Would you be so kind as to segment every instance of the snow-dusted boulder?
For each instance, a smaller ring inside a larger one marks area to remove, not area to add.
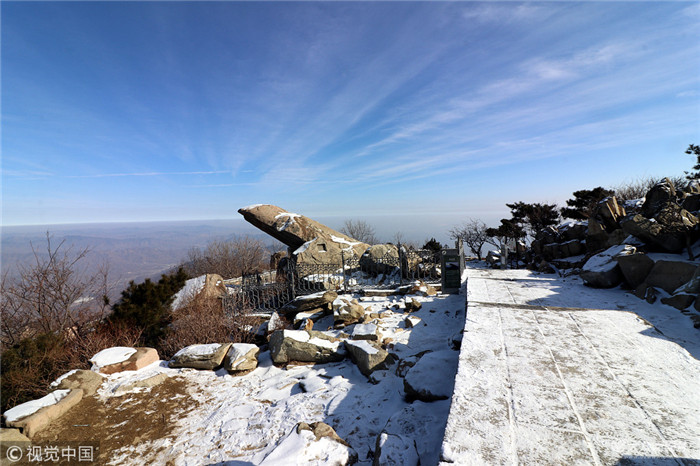
[[[351,358],[361,372],[367,377],[376,370],[385,369],[393,362],[393,358],[384,349],[376,347],[366,340],[345,340],[345,346]]]
[[[377,341],[381,340],[379,330],[376,324],[372,323],[367,323],[365,324],[356,324],[352,331],[351,336],[352,340],[364,340]]]
[[[338,298],[333,303],[334,320],[337,325],[348,325],[352,323],[358,322],[363,319],[365,311],[364,307],[362,307],[356,299],[349,300],[344,298]]]
[[[618,254],[615,258],[620,268],[622,274],[626,283],[635,288],[645,281],[646,278],[654,265],[654,261],[647,255],[643,253],[627,249],[623,254]]]
[[[191,345],[178,351],[169,362],[169,367],[174,368],[191,368],[208,370],[212,370],[222,365],[224,358],[232,344],[228,343],[221,344],[219,343],[203,344]]]
[[[37,400],[27,402],[14,407],[6,411],[3,415],[7,426],[21,429],[22,433],[31,439],[38,432],[44,429],[52,422],[60,417],[79,402],[83,396],[83,391],[79,389],[73,390],[57,390]]]
[[[596,288],[610,288],[619,285],[622,281],[622,274],[618,262],[614,259],[619,255],[624,255],[630,252],[634,252],[635,248],[628,245],[613,246],[602,252],[591,257],[584,265],[581,272],[581,277],[587,285]]]
[[[443,435],[443,429],[435,427],[444,425],[449,413],[450,401],[437,401],[429,403],[416,401],[392,415],[378,437],[376,444],[374,465],[395,464],[418,464],[427,465],[438,464],[440,457],[440,445]],[[418,418],[422,422],[415,422]]]
[[[346,442],[342,440],[330,426],[321,422],[308,424],[301,422],[276,445],[274,449],[268,453],[260,463],[260,466],[316,465],[336,465],[341,466],[354,464],[358,458],[357,454]]]
[[[159,360],[158,352],[153,348],[141,347],[136,348],[124,347],[113,347],[101,351],[94,355],[90,360],[92,364],[92,370],[104,374],[112,374],[118,372],[139,370]]]
[[[236,372],[252,370],[257,367],[257,356],[259,352],[259,348],[255,344],[237,343],[232,344],[225,357],[224,362],[224,368],[230,372]]]
[[[345,356],[344,348],[340,344],[340,340],[329,336],[321,332],[300,330],[279,330],[272,334],[269,345],[272,359],[275,364],[284,364],[291,361],[324,363],[329,362],[341,361]]]
[[[399,254],[398,247],[393,244],[390,243],[386,244],[379,244],[368,247],[360,259],[360,266],[363,271],[374,275],[391,273],[399,270]]]
[[[207,274],[193,278],[186,281],[184,286],[175,294],[171,306],[172,311],[180,308],[196,297],[201,297],[208,298],[222,296],[228,294],[222,277],[217,274]]]
[[[311,311],[316,312],[330,312],[332,303],[337,299],[338,295],[335,291],[323,291],[325,292],[320,292],[298,297],[285,305],[280,310],[280,312],[286,315],[290,314],[295,315],[298,313]]]
[[[404,379],[404,388],[407,398],[412,399],[417,399],[423,401],[433,401],[437,400],[448,399],[452,394],[454,383],[454,375],[458,358],[458,353],[450,350],[445,350],[428,353],[422,356],[418,362],[409,370]]]
[[[53,388],[61,390],[70,389],[79,389],[83,390],[85,396],[90,396],[96,393],[97,390],[103,382],[103,377],[96,372],[89,370],[73,370],[60,377],[50,385]]]
[[[674,293],[675,290],[687,283],[692,279],[698,267],[697,263],[686,261],[680,259],[676,261],[672,260],[657,260],[646,279],[646,283],[650,286],[662,289],[668,293]]]
[[[285,328],[287,324],[279,315],[277,312],[273,312],[270,317],[266,330],[268,334],[272,333],[277,330],[281,330]]]

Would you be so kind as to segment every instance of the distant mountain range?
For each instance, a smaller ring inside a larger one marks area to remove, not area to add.
[[[124,289],[130,280],[140,282],[147,278],[159,278],[161,274],[182,263],[191,248],[204,246],[213,240],[226,240],[245,235],[258,238],[271,246],[282,248],[282,245],[240,219],[202,221],[59,225],[25,226],[2,227],[0,258],[2,273],[16,274],[18,264],[31,264],[34,259],[32,248],[39,254],[46,255],[46,232],[50,233],[52,247],[58,246],[63,240],[63,248],[72,247],[76,252],[88,247],[91,251],[82,265],[92,274],[105,261],[109,266],[114,298]]]

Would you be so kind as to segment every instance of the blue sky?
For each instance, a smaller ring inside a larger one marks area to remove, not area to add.
[[[574,190],[613,185],[641,177],[682,174],[694,161],[683,152],[689,143],[700,143],[700,5],[696,2],[529,2],[329,3],[189,2],[2,2],[2,204],[4,225],[236,218],[238,208],[252,203],[269,203],[315,217],[363,218],[381,224],[394,215],[413,215],[417,222],[444,229],[471,216],[493,223],[507,214],[504,202],[564,202]]]

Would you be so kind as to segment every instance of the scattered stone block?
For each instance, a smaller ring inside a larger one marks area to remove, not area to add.
[[[393,361],[388,352],[371,344],[371,343],[365,340],[360,340],[354,341],[350,340],[346,340],[345,345],[351,358],[358,368],[366,377],[376,370],[386,369]]]
[[[437,400],[448,399],[452,394],[454,383],[453,377],[445,377],[446,373],[452,374],[453,372],[444,370],[444,368],[454,365],[459,356],[452,350],[441,351],[431,352],[423,355],[420,359],[414,366],[409,369],[404,379],[404,389],[408,399],[416,399],[428,402]]]
[[[695,263],[679,260],[678,261],[658,260],[654,265],[646,279],[646,283],[650,286],[660,288],[669,293],[673,293],[677,289],[691,280],[699,266]]]
[[[270,341],[270,351],[273,362],[277,364],[285,364],[292,361],[322,363],[339,361],[345,358],[345,353],[340,344],[340,340],[316,331],[290,330],[279,330],[272,334]]]
[[[232,343],[214,343],[212,344],[203,344],[191,345],[178,351],[173,357],[168,365],[172,368],[191,368],[207,370],[213,370],[221,366],[226,355]]]
[[[259,348],[255,344],[237,343],[233,343],[229,349],[224,359],[224,367],[227,371],[232,372],[249,371],[257,368],[257,356],[259,352]]]

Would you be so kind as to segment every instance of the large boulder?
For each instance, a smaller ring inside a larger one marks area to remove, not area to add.
[[[404,379],[404,389],[408,399],[416,399],[428,402],[438,400],[447,399],[452,395],[454,384],[454,374],[458,358],[458,354],[454,351],[450,350],[444,350],[424,354],[414,366],[409,369]]]
[[[615,257],[624,278],[625,282],[633,288],[637,287],[644,282],[654,265],[654,261],[647,255],[640,252],[632,251],[625,254],[620,254]]]
[[[648,218],[653,218],[664,208],[669,204],[676,201],[676,191],[673,184],[669,178],[665,178],[650,189],[645,196],[645,201],[642,207],[641,214]]]
[[[574,240],[584,240],[586,236],[587,229],[588,227],[587,222],[575,221],[571,221],[564,223],[558,227],[558,232],[563,242]],[[556,242],[556,238],[555,240],[549,241],[547,242]],[[553,229],[552,227],[548,227],[549,229]]]
[[[339,295],[334,291],[323,291],[316,293],[298,297],[285,305],[280,310],[280,312],[286,315],[294,315],[300,312],[307,312],[312,311],[316,312],[321,311],[330,313],[332,310],[332,304]]]
[[[611,247],[604,251],[591,257],[584,265],[580,275],[586,284],[595,288],[610,288],[619,285],[622,281],[622,275],[619,265],[615,259],[617,255],[625,254],[629,251],[634,251],[633,246],[623,245],[619,245]]]
[[[340,340],[329,336],[321,332],[301,330],[279,330],[272,334],[269,345],[271,357],[274,363],[279,364],[285,364],[292,361],[323,363],[341,361],[345,356],[344,348],[340,345]]]
[[[394,361],[387,351],[373,345],[368,340],[344,340],[345,346],[353,362],[355,363],[362,374],[368,376],[376,370],[382,370],[387,369],[390,364]]]
[[[310,464],[319,465],[324,464],[340,466],[351,465],[357,462],[358,456],[348,443],[341,439],[332,427],[322,422],[310,423],[300,422],[261,460],[254,461],[261,466],[284,465],[303,465]]]
[[[677,289],[688,282],[692,279],[698,267],[698,264],[680,260],[676,261],[664,260],[658,260],[654,265],[646,279],[646,283],[652,287],[660,288],[669,293],[673,293]]]
[[[616,197],[612,196],[604,199],[597,204],[593,212],[593,217],[601,221],[607,231],[609,232],[619,228],[619,220],[625,216],[625,209],[617,203]]]
[[[677,308],[675,309],[683,310],[689,308],[695,301],[698,295],[693,295],[681,293],[671,296],[660,299],[662,303]]]
[[[399,251],[396,245],[389,243],[387,244],[378,244],[369,247],[360,258],[360,266],[362,270],[373,275],[384,274],[388,274],[398,270],[400,266]]]
[[[19,428],[24,435],[31,438],[38,432],[46,428],[49,424],[63,415],[74,406],[79,403],[83,396],[83,391],[79,389],[72,390],[57,390],[37,400],[34,400],[14,407],[6,411],[3,415],[7,426]]]
[[[309,265],[331,265],[338,268],[329,271],[327,268],[315,269],[312,267],[308,267],[308,272],[304,273],[304,269],[296,269],[300,275],[336,272],[342,274],[341,266],[344,259],[361,256],[369,246],[365,243],[347,240],[332,234],[320,233],[317,237],[305,243],[300,247],[296,249],[293,253],[296,258],[297,263]]]
[[[196,298],[213,298],[227,295],[227,290],[222,277],[217,274],[206,274],[193,278],[186,281],[184,286],[175,294],[171,306],[171,310],[177,310]]]
[[[208,370],[213,370],[221,366],[226,355],[232,343],[213,343],[211,344],[201,344],[191,345],[178,351],[169,362],[169,367],[174,368],[190,368]]]
[[[250,223],[283,243],[293,250],[297,250],[309,242],[321,237],[325,241],[329,241],[338,245],[340,249],[349,248],[359,257],[369,245],[360,242],[344,234],[302,215],[292,213],[273,205],[254,205],[239,209],[238,212]],[[312,245],[307,245],[307,250]],[[296,253],[301,254],[302,250]]]
[[[234,372],[248,371],[257,368],[257,356],[259,352],[259,348],[255,344],[237,343],[233,343],[229,349],[224,359],[224,368],[230,372]]]
[[[92,364],[92,370],[105,374],[111,374],[124,371],[134,371],[139,370],[159,360],[158,352],[153,348],[143,347],[132,348],[128,347],[113,347],[101,351],[94,355],[90,360]]]
[[[676,253],[680,253],[686,245],[686,232],[658,222],[647,218],[639,214],[628,216],[621,220],[621,226],[625,233],[632,235],[640,239],[649,245],[668,252]],[[681,219],[681,225],[683,224]]]

